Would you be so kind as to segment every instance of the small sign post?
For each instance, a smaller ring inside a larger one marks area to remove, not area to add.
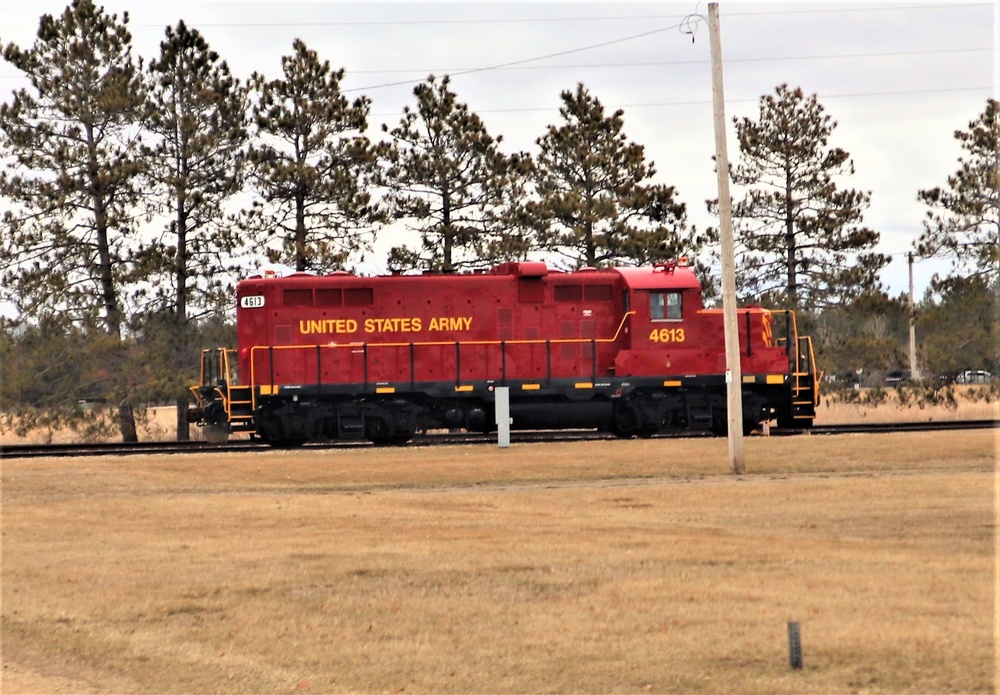
[[[510,417],[509,394],[509,387],[496,387],[495,392],[495,400],[496,422],[498,429],[498,446],[501,448],[509,448],[510,444]]]
[[[798,622],[788,622],[787,626],[788,632],[790,663],[792,669],[801,669],[803,666],[800,627]]]

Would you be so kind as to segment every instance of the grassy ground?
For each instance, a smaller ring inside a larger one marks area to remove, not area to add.
[[[2,693],[646,693],[989,693],[997,685],[997,434],[991,430],[964,433],[749,439],[746,476],[729,475],[725,439],[635,441],[438,449],[260,452],[237,455],[2,461]],[[786,624],[801,624],[805,669],[792,671],[788,663]]]
[[[864,390],[859,393],[843,392],[832,392],[824,395],[817,410],[816,424],[820,425],[872,423],[923,422],[1000,419],[1000,402],[997,398],[997,393],[986,386],[972,386],[954,385],[951,391],[955,400],[948,404],[929,404],[912,397],[914,392],[910,391],[911,400],[904,403],[900,401],[900,391],[889,389],[884,391]],[[857,396],[857,401],[848,400],[852,396]]]

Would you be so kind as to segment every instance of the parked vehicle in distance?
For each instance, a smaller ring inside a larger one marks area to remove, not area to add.
[[[909,381],[909,374],[901,370],[894,370],[885,375],[884,382],[888,385],[902,385]]]
[[[962,384],[987,384],[992,380],[992,376],[990,372],[983,370],[966,370],[955,376],[955,383]]]

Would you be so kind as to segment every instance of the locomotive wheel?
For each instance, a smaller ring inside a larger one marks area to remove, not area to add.
[[[636,435],[637,427],[637,420],[635,412],[630,406],[619,404],[614,411],[612,431],[617,437],[627,438]]]
[[[259,434],[260,439],[266,444],[275,448],[298,448],[304,445],[308,439],[303,437],[277,437],[269,436],[262,431]]]
[[[298,448],[307,442],[308,436],[301,434],[287,434],[282,420],[269,411],[260,411],[257,416],[258,424],[258,435],[263,442],[275,448]]]
[[[365,420],[365,436],[376,446],[385,446],[389,445],[391,438],[388,426],[384,419],[376,417],[370,417]]]
[[[412,437],[412,433],[399,430],[392,431],[386,420],[377,417],[373,417],[366,420],[366,427],[365,436],[376,446],[401,446],[406,444]]]

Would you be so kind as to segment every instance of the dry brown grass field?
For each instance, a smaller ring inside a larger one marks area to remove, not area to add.
[[[653,440],[424,449],[259,451],[244,454],[72,459],[19,459],[2,461],[2,694],[254,693],[990,693],[997,687],[997,431],[748,439],[746,475],[729,474],[725,439]],[[804,669],[789,668],[787,621],[801,625]]]
[[[942,405],[920,405],[912,403],[901,405],[895,389],[887,389],[885,402],[875,406],[859,403],[845,402],[842,396],[834,393],[824,395],[817,410],[816,425],[911,422],[938,422],[943,421],[1000,419],[1000,406],[995,393],[990,394],[987,386],[967,386],[957,385],[953,387],[956,401],[953,408]],[[870,391],[863,391],[861,396],[870,395]]]

